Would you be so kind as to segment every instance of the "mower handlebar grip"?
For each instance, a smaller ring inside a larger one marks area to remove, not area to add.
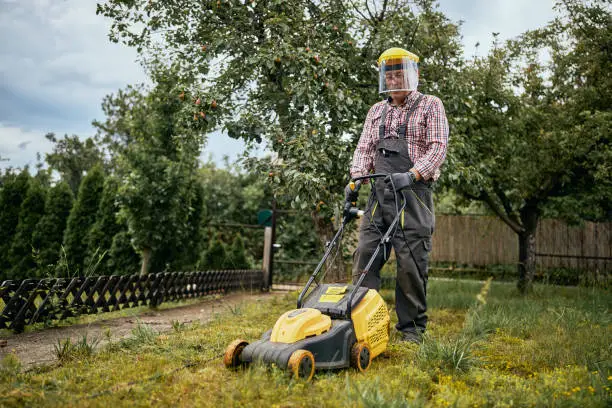
[[[351,182],[354,182],[367,179],[378,178],[383,178],[387,176],[387,174],[381,173],[375,173],[373,174],[367,174],[369,175],[355,177],[351,179]]]

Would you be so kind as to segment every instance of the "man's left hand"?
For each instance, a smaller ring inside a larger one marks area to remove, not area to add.
[[[392,190],[394,186],[395,191],[399,191],[408,187],[412,185],[416,182],[416,175],[411,171],[403,173],[393,173],[387,176],[384,180],[388,188]],[[391,181],[394,183],[391,186]]]

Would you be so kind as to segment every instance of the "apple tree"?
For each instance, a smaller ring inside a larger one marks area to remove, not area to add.
[[[252,158],[244,161],[250,168],[268,179],[279,202],[288,201],[294,207],[312,214],[315,227],[324,242],[334,233],[331,217],[339,207],[348,177],[349,163],[369,107],[378,100],[376,60],[382,51],[393,46],[402,46],[422,56],[424,92],[438,93],[442,82],[452,80],[455,64],[460,58],[458,27],[437,10],[433,0],[392,0],[381,2],[334,0],[321,1],[299,0],[219,0],[191,1],[110,0],[98,4],[97,12],[111,20],[110,39],[137,48],[145,61],[177,65],[180,77],[202,89],[199,98],[218,104],[216,118],[210,129],[223,128],[231,137],[243,139],[252,147],[262,143],[272,152],[273,160]],[[340,263],[335,269],[338,278],[344,271]]]
[[[443,183],[466,197],[483,202],[518,235],[519,290],[529,292],[535,272],[536,230],[540,218],[548,216],[562,217],[571,221],[611,219],[612,209],[610,126],[612,115],[612,75],[609,51],[612,37],[611,12],[598,2],[588,3],[575,0],[567,0],[557,5],[560,15],[543,28],[527,32],[504,46],[495,43],[490,54],[466,64],[456,85],[461,89],[454,94],[457,108],[451,118],[452,139]]]

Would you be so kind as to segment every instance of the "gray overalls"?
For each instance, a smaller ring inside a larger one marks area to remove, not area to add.
[[[424,332],[427,321],[426,291],[428,276],[427,266],[435,220],[431,187],[431,183],[420,181],[401,191],[396,198],[391,190],[387,189],[383,179],[377,179],[372,189],[372,193],[369,199],[368,210],[362,219],[358,247],[354,254],[353,273],[353,283],[357,280],[360,272],[364,269],[403,202],[407,203],[399,225],[390,242],[385,244],[384,251],[380,251],[362,285],[379,291],[380,287],[380,270],[386,261],[392,244],[397,260],[397,273],[395,295],[398,320],[397,330],[405,333]],[[390,173],[407,172],[414,165],[409,155],[405,136],[408,120],[423,98],[422,94],[407,111],[405,123],[400,126],[397,139],[393,136],[385,138],[385,121],[389,105],[384,106],[380,121],[375,163],[375,173]]]

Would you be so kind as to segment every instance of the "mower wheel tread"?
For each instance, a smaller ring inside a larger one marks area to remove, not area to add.
[[[227,368],[235,368],[243,364],[240,359],[240,356],[245,347],[250,343],[242,339],[236,339],[227,347],[224,356],[223,360],[224,364]]]
[[[363,342],[358,342],[353,345],[351,352],[351,366],[361,372],[365,372],[370,366],[372,360],[370,347],[367,343]]]
[[[299,349],[292,353],[289,359],[288,366],[290,373],[294,378],[298,379],[302,379],[306,381],[310,381],[314,375],[315,369],[315,361],[314,356],[311,352],[307,350]]]

